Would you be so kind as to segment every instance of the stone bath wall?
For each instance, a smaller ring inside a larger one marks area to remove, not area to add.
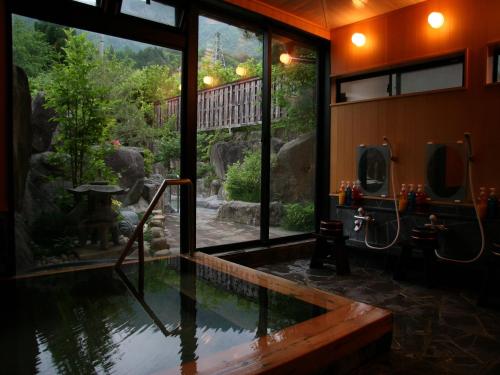
[[[481,241],[478,223],[472,206],[437,204],[432,204],[423,212],[406,212],[401,215],[401,229],[398,245],[410,241],[410,235],[412,228],[430,223],[429,215],[434,214],[438,217],[438,224],[444,224],[449,230],[440,233],[440,254],[459,259],[469,259],[475,256],[480,249]],[[383,246],[394,240],[397,229],[397,224],[393,200],[373,199],[365,199],[361,206],[365,208],[367,214],[371,216],[376,220],[376,224],[371,224],[368,238],[370,245]],[[365,226],[358,232],[354,232],[354,215],[357,211],[357,207],[338,206],[338,197],[330,196],[330,218],[341,220],[344,225],[344,234],[349,236],[348,244],[353,246],[364,247]],[[500,243],[500,220],[498,219],[484,221],[484,227],[486,238],[486,249],[491,248],[493,243]],[[395,246],[396,252],[400,246]]]

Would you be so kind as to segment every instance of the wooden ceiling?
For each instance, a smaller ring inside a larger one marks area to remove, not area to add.
[[[315,32],[302,27],[308,31],[318,34],[324,34],[332,29],[366,19],[401,8],[425,1],[426,0],[250,0],[226,0],[226,1],[286,22],[287,20],[295,26],[301,27],[296,23],[308,25],[312,28],[316,28],[322,32]]]

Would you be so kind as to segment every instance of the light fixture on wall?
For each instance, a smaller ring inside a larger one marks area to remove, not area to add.
[[[364,46],[366,42],[366,37],[364,34],[360,33],[353,33],[351,39],[352,42],[355,46],[360,47]]]
[[[304,63],[312,64],[316,62],[316,59],[312,57],[295,57],[290,55],[290,54],[286,52],[281,54],[280,54],[279,58],[280,62],[286,65],[290,64],[294,61],[298,61]]]
[[[243,77],[247,75],[247,70],[246,68],[242,66],[238,66],[235,71],[238,76]]]
[[[214,78],[211,76],[208,75],[203,77],[203,83],[210,86],[214,83]]]
[[[444,16],[441,12],[431,12],[428,16],[428,22],[431,27],[435,29],[441,28],[443,25],[445,21]]]
[[[280,62],[286,65],[288,65],[292,62],[292,58],[291,55],[285,52],[285,53],[280,54],[279,58]]]

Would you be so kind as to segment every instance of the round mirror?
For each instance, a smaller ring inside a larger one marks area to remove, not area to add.
[[[387,165],[386,158],[380,149],[376,147],[367,147],[362,150],[358,165],[358,177],[361,183],[362,189],[367,193],[373,193],[385,194],[385,192],[381,191],[386,185],[387,175]]]
[[[463,150],[453,145],[433,145],[435,146],[429,156],[427,167],[427,179],[428,185],[434,195],[438,198],[456,198],[456,195],[463,189],[465,178],[465,160]]]

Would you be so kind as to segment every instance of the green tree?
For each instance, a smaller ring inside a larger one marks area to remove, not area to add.
[[[14,64],[22,68],[26,73],[30,80],[36,77],[42,72],[47,70],[54,60],[55,54],[51,46],[46,40],[45,35],[41,32],[34,30],[35,29],[20,17],[15,16],[13,19],[12,35],[13,41],[13,58]]]
[[[47,22],[39,21],[41,22],[35,22],[34,27],[35,31],[38,32],[43,33],[47,42],[52,46],[56,53],[63,53],[62,49],[66,42],[66,34],[63,27],[59,25]]]
[[[73,186],[78,186],[84,181],[85,163],[92,146],[101,142],[112,122],[109,116],[109,102],[106,98],[106,90],[95,78],[100,65],[96,47],[86,38],[86,34],[75,35],[71,30],[66,30],[67,43],[63,50],[62,62],[55,64],[51,72],[46,88],[46,106],[55,109],[56,115],[53,120],[60,124],[57,145],[57,151],[69,155],[71,178]]]
[[[162,132],[156,157],[156,161],[161,162],[165,165],[170,172],[170,167],[173,161],[179,160],[180,156],[180,132],[175,128],[176,122],[176,117],[172,115],[167,121],[162,128]]]

